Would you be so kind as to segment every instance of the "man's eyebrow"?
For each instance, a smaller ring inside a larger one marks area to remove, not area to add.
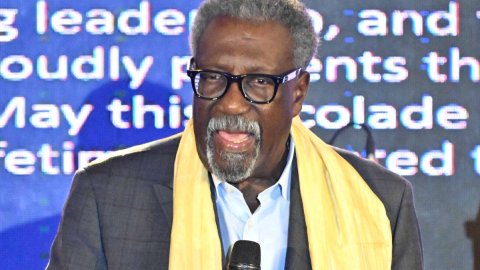
[[[276,74],[274,69],[271,67],[257,65],[253,65],[251,66],[247,66],[243,69],[248,71],[241,73],[244,74],[248,73],[271,74]],[[201,69],[207,69],[225,72],[231,73],[230,72],[232,66],[231,63],[206,65],[202,65],[197,63],[196,68]]]

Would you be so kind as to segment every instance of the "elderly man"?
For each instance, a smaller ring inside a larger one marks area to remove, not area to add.
[[[375,164],[325,144],[301,124],[298,118],[309,84],[309,75],[305,69],[316,50],[317,40],[304,5],[294,0],[211,0],[204,3],[199,10],[191,34],[192,59],[188,72],[195,95],[193,117],[181,135],[124,150],[91,164],[77,172],[53,248],[48,269],[222,269],[232,246],[238,240],[251,240],[260,243],[263,269],[422,269],[422,255],[420,238],[410,183]]]

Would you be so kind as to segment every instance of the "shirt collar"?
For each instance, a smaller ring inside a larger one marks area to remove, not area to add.
[[[293,138],[290,135],[289,142],[289,150],[287,158],[287,162],[283,171],[279,179],[273,186],[279,185],[281,191],[282,197],[286,200],[290,201],[290,187],[291,171],[292,161],[293,163],[294,149],[295,147]],[[221,184],[226,185],[230,185],[230,184],[219,179],[216,175],[212,174],[212,178],[215,186],[217,199],[219,195],[218,189]]]

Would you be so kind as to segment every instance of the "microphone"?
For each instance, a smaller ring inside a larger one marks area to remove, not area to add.
[[[368,159],[375,162],[377,161],[375,157],[375,144],[373,136],[370,127],[364,123],[358,124],[351,122],[345,126],[336,131],[332,137],[329,142],[330,145],[333,145],[336,139],[340,133],[344,132],[347,129],[351,127],[359,127],[363,130],[364,130],[367,136],[365,148],[366,152],[367,159]]]
[[[228,270],[260,270],[261,254],[260,245],[256,242],[245,240],[239,240],[234,243],[231,253],[230,258],[228,265]]]

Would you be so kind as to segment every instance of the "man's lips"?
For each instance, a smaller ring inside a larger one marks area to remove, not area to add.
[[[247,132],[219,130],[215,134],[215,139],[220,145],[220,147],[227,151],[242,152],[246,150],[252,146],[255,142],[255,138],[253,134]]]
[[[222,131],[218,131],[218,135],[223,139],[230,142],[236,143],[240,143],[248,139],[249,135],[249,133],[241,132],[234,132]]]

